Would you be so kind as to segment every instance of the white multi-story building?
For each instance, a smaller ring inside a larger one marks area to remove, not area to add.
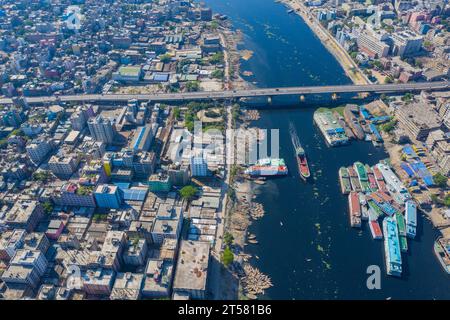
[[[65,177],[70,177],[74,173],[77,168],[80,161],[79,157],[74,154],[68,154],[66,155],[55,155],[51,157],[48,163],[49,168],[56,176]]]
[[[366,33],[361,33],[357,39],[357,43],[360,50],[364,52],[370,56],[379,58],[386,57],[389,53],[390,48],[388,44],[384,42],[384,38],[381,34],[379,37]]]
[[[26,150],[29,157],[34,164],[39,165],[49,153],[50,152],[52,148],[48,141],[44,139],[34,139],[30,144],[26,146]]]
[[[411,31],[406,30],[401,32],[396,32],[391,35],[393,42],[393,47],[392,54],[397,55],[401,57],[413,55],[417,53],[421,50],[423,41],[423,37],[418,35]]]
[[[6,284],[19,284],[26,285],[32,288],[36,288],[45,272],[48,265],[47,260],[41,251],[35,250],[28,250],[22,249],[17,251],[13,258],[11,260],[8,269],[3,274],[1,278]]]
[[[91,136],[97,141],[103,142],[107,144],[111,144],[114,139],[114,134],[115,130],[113,125],[109,119],[105,119],[100,115],[95,118],[88,119],[88,126]]]
[[[26,233],[24,229],[16,229],[9,231],[3,232],[0,237],[0,260],[4,260],[8,261],[14,256],[17,250],[23,246]]]

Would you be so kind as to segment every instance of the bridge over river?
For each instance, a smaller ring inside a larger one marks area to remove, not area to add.
[[[416,92],[424,90],[429,91],[450,90],[450,82],[426,82],[399,84],[379,84],[357,85],[314,86],[302,87],[290,87],[264,88],[241,90],[209,91],[174,93],[142,94],[90,94],[62,95],[31,97],[24,97],[25,101],[29,104],[45,104],[63,102],[96,103],[108,103],[125,102],[132,99],[136,99],[140,101],[167,102],[180,102],[198,100],[224,100],[246,98],[271,97],[281,96],[298,95],[302,97],[310,95],[337,95],[347,93],[367,93],[386,94],[412,92]],[[14,104],[13,99],[9,98],[0,99],[0,105]]]

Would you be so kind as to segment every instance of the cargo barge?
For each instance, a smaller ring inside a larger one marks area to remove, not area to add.
[[[365,170],[366,170],[369,183],[369,186],[372,192],[377,191],[378,188],[374,174],[370,166],[366,164],[365,166]]]
[[[369,192],[371,191],[368,179],[367,173],[365,169],[365,166],[360,162],[355,162],[354,164],[354,168],[356,172],[363,192]]]
[[[417,222],[417,207],[415,203],[411,200],[410,200],[405,203],[405,210],[406,230],[406,236],[412,239],[415,238],[416,234]]]
[[[398,232],[397,224],[394,218],[390,217],[386,217],[383,221],[384,244],[385,258],[386,268],[387,274],[392,276],[401,277],[402,271],[402,263],[400,247],[400,242]]]
[[[372,169],[374,176],[375,177],[377,186],[379,190],[386,193],[388,190],[382,174],[377,166],[373,166]]]
[[[341,190],[342,194],[347,194],[351,192],[352,190],[349,173],[348,174],[348,169],[344,167],[341,167],[339,170],[339,175]]]
[[[357,174],[353,167],[348,167],[347,169],[349,174],[352,190],[356,192],[361,192],[362,190]]]
[[[351,227],[361,227],[361,210],[358,193],[351,191],[348,197],[349,209],[349,213],[350,223]]]
[[[371,232],[372,238],[377,240],[383,238],[383,234],[382,233],[381,228],[377,220],[372,220],[370,221],[369,222],[369,227]]]
[[[396,220],[397,224],[399,237],[400,243],[400,248],[402,252],[407,252],[408,250],[408,246],[406,234],[406,225],[405,218],[401,213],[397,211],[395,215]]]
[[[368,203],[369,208],[371,209],[373,213],[376,217],[377,218],[381,216],[383,216],[383,211],[376,205],[375,201],[371,200],[369,200]]]

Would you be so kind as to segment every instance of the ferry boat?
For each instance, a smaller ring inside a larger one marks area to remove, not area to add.
[[[434,250],[435,254],[444,270],[447,274],[450,274],[450,239],[445,239],[441,237],[436,240],[434,244]]]
[[[417,207],[415,203],[411,200],[410,200],[405,203],[405,210],[406,230],[406,236],[410,238],[415,238],[416,234],[417,220]]]
[[[347,169],[349,174],[351,185],[353,191],[358,192],[362,191],[361,186],[359,182],[357,174],[353,167],[348,167]]]
[[[400,242],[398,232],[397,224],[394,218],[390,217],[386,217],[383,221],[384,245],[386,266],[387,274],[393,276],[401,277],[402,271],[402,264],[400,246]]]
[[[361,227],[361,210],[358,193],[351,191],[348,197],[349,207],[349,213],[350,223],[351,227]]]
[[[365,170],[366,170],[369,183],[369,186],[372,192],[377,191],[378,188],[374,174],[372,170],[369,165],[366,164],[365,166]]]
[[[291,122],[290,125],[290,129],[289,127],[292,143],[294,147],[296,155],[296,158],[300,175],[300,177],[304,180],[308,179],[310,176],[310,171],[307,160],[305,151],[300,142],[294,126]]]
[[[313,115],[314,122],[319,128],[326,141],[327,145],[332,147],[341,145],[348,144],[349,140],[345,133],[345,130],[338,124],[337,120],[333,115],[331,111],[327,110],[324,111],[320,110],[316,110]]]
[[[256,163],[245,170],[244,173],[253,176],[280,176],[288,174],[288,169],[283,158],[264,158],[263,159],[259,159]]]
[[[382,174],[378,167],[373,165],[372,170],[375,177],[377,186],[380,191],[384,192],[388,192],[388,190]]]
[[[359,181],[363,192],[370,192],[371,190],[369,184],[367,173],[365,169],[365,166],[360,162],[355,162],[354,164],[354,168],[358,176]]]
[[[349,173],[348,174],[348,169],[345,167],[341,167],[339,170],[339,175],[341,190],[342,194],[347,194],[351,192],[352,190]]]
[[[373,220],[369,221],[369,226],[372,236],[373,239],[382,239],[383,237],[383,235],[379,224],[377,220]]]

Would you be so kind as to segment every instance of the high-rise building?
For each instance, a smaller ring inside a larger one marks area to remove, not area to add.
[[[122,200],[121,191],[117,186],[113,185],[102,184],[102,185],[97,186],[96,190],[95,190],[94,194],[96,201],[98,207],[105,208],[114,208],[116,209],[120,207]]]
[[[70,177],[75,171],[80,163],[80,159],[77,155],[73,154],[65,154],[63,155],[53,155],[50,159],[48,163],[49,168],[52,172],[54,174],[59,177],[66,178]]]
[[[52,149],[50,144],[49,144],[47,140],[43,139],[34,139],[30,144],[26,146],[27,154],[34,164],[39,165],[44,159]]]
[[[208,174],[208,168],[206,160],[202,157],[201,156],[199,157],[192,157],[190,161],[191,176],[207,176]]]
[[[203,21],[211,21],[212,19],[212,12],[211,8],[201,8],[200,11],[200,19]]]
[[[114,138],[115,129],[114,129],[113,125],[109,119],[105,119],[100,115],[95,118],[88,120],[88,125],[91,136],[97,141],[103,142],[107,144],[111,144],[113,142]]]
[[[47,268],[48,262],[44,255],[39,251],[21,249],[17,251],[13,258],[11,260],[8,269],[3,273],[2,278],[3,281],[8,284],[17,284],[26,285],[32,288],[36,288],[41,278],[44,274]]]
[[[70,119],[71,125],[73,130],[80,131],[82,131],[86,125],[86,124],[88,117],[87,112],[83,110],[77,110],[71,115]]]
[[[171,183],[176,186],[183,186],[187,184],[189,180],[189,170],[188,166],[186,166],[174,164],[169,167],[167,172]]]
[[[370,56],[379,58],[386,57],[389,53],[389,49],[390,49],[389,45],[382,41],[382,38],[378,38],[372,35],[365,33],[361,33],[357,39],[357,43],[360,50],[364,52]]]
[[[397,55],[401,57],[413,55],[417,53],[421,50],[423,41],[423,37],[419,36],[414,33],[410,31],[404,31],[402,32],[397,32],[392,34],[391,36],[394,44],[393,49],[393,55]]]
[[[43,216],[44,213],[42,205],[36,201],[26,200],[18,200],[14,205],[6,214],[4,221],[7,226],[12,229],[24,229],[28,232],[32,232]]]

